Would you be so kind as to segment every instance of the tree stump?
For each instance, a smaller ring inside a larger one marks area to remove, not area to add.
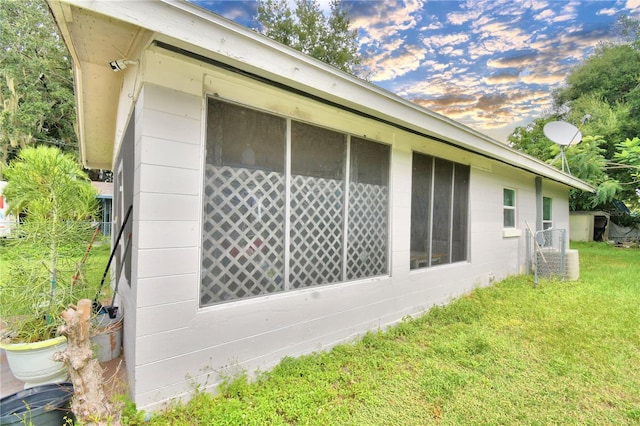
[[[54,355],[55,360],[64,362],[68,369],[74,388],[74,394],[71,404],[71,409],[80,424],[87,425],[120,425],[120,413],[112,403],[106,399],[103,387],[103,379],[102,370],[91,348],[90,337],[92,301],[88,299],[81,299],[76,307],[72,306],[61,314],[66,323],[58,328],[58,332],[67,337],[67,349]]]

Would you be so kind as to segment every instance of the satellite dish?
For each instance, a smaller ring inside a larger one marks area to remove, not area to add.
[[[582,135],[579,129],[570,123],[562,121],[554,121],[546,124],[543,128],[543,132],[547,138],[562,147],[569,146],[573,144],[578,144],[582,139]]]
[[[570,174],[571,174],[565,153],[565,149],[573,144],[578,144],[582,139],[582,135],[579,129],[570,123],[562,121],[554,121],[546,124],[543,128],[543,132],[548,139],[560,146],[560,154],[550,163],[553,164],[559,159],[561,159],[561,166],[563,173],[565,170]]]

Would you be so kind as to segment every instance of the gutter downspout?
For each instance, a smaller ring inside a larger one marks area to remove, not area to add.
[[[539,175],[535,179],[535,186],[536,208],[536,228],[535,226],[536,231],[541,231],[543,228],[543,202],[542,183],[542,179]]]

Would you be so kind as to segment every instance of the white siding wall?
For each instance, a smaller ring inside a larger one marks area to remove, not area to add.
[[[127,362],[135,365],[134,383],[136,399],[142,406],[165,399],[171,392],[143,397],[150,389],[166,386],[165,371],[150,379],[143,379],[144,372],[155,367],[172,369],[172,362],[167,361],[154,364],[143,355],[149,346],[164,357],[168,348],[174,347],[174,342],[165,338],[168,332],[185,328],[197,310],[197,274],[199,266],[200,220],[201,141],[202,97],[147,84],[143,89],[138,101],[136,122],[139,136],[136,145],[136,184],[134,225],[137,232],[135,250],[137,254],[136,282],[137,296],[135,339],[136,352],[133,359],[127,357]]]
[[[127,311],[127,320],[135,322],[135,344],[135,355],[127,358],[133,370],[134,399],[141,409],[153,410],[172,397],[188,397],[196,383],[213,390],[219,380],[219,373],[228,374],[238,370],[269,369],[287,355],[293,356],[325,349],[363,334],[368,330],[383,328],[400,320],[404,316],[417,314],[480,286],[489,285],[492,276],[499,278],[522,271],[524,263],[524,236],[508,238],[502,236],[502,187],[507,185],[518,190],[518,224],[524,230],[524,220],[535,225],[535,198],[534,177],[465,152],[433,142],[303,99],[292,106],[293,95],[285,93],[273,98],[274,88],[265,87],[167,55],[152,51],[147,57],[146,83],[138,100],[137,127],[140,136],[136,146],[137,184],[135,226],[134,286],[137,298],[136,312]],[[392,145],[391,176],[391,275],[387,277],[312,288],[228,303],[200,309],[198,305],[199,283],[203,147],[204,135],[203,110],[204,102],[203,83],[205,91],[286,115],[302,117],[312,122],[376,139]],[[409,254],[411,205],[411,158],[413,149],[472,165],[470,192],[470,261],[409,272]],[[565,201],[554,201],[554,219],[569,218],[560,211],[567,206]]]
[[[535,177],[496,164],[491,171],[472,169],[470,194],[471,200],[472,233],[471,242],[473,250],[472,261],[474,268],[481,268],[481,274],[486,273],[497,279],[502,279],[507,276],[524,272],[524,266],[526,262],[526,222],[535,229],[536,217],[535,192]],[[503,226],[503,188],[515,189],[516,193],[516,227],[519,232],[519,236],[505,236]]]

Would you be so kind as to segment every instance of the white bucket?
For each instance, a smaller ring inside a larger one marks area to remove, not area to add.
[[[96,356],[99,362],[106,362],[111,360],[120,356],[122,347],[122,329],[123,317],[121,314],[116,316],[116,318],[111,319],[107,313],[97,315],[93,322],[93,328],[91,340],[95,348]]]

